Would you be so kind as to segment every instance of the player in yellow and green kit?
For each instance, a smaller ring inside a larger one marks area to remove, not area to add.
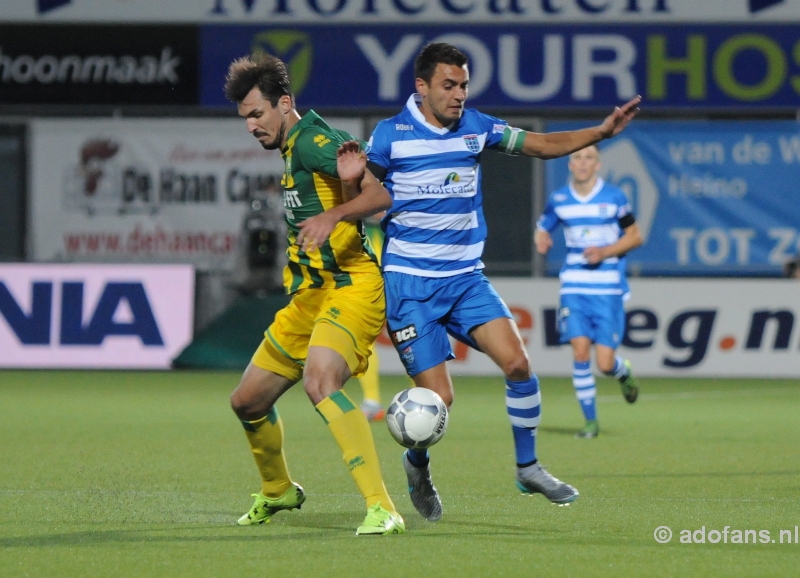
[[[373,353],[369,360],[368,370],[358,379],[363,392],[363,398],[361,406],[361,410],[369,421],[381,421],[385,416],[385,410],[382,404],[380,393],[380,363],[377,349],[373,349]],[[366,235],[377,256],[379,263],[383,242],[383,232],[378,221],[373,217],[365,222],[366,228]]]
[[[369,424],[342,388],[349,377],[362,375],[385,318],[383,283],[376,258],[363,234],[361,220],[391,206],[391,197],[366,167],[366,157],[349,134],[332,129],[312,110],[301,118],[296,110],[285,64],[275,57],[262,54],[236,60],[230,65],[225,86],[226,96],[236,103],[249,131],[266,150],[280,149],[286,165],[282,181],[288,229],[288,264],[283,273],[286,291],[293,296],[289,305],[278,312],[231,397],[231,406],[243,425],[263,483],[250,511],[239,519],[240,526],[265,523],[278,511],[299,508],[306,498],[302,488],[290,478],[283,448],[283,424],[274,405],[280,396],[302,378],[306,393],[338,442],[345,464],[366,501],[367,515],[357,535],[403,533],[405,526],[385,488]]]

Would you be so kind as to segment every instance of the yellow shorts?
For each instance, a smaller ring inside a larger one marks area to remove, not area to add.
[[[383,280],[377,269],[375,273],[352,274],[353,285],[336,289],[304,289],[297,292],[288,305],[277,313],[273,322],[265,333],[264,339],[252,358],[252,364],[296,382],[301,379],[309,346],[320,346],[332,349],[344,358],[353,376],[358,377],[364,374],[375,341],[380,332],[385,319],[385,306]]]

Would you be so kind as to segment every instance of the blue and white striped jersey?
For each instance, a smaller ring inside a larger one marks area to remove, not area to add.
[[[423,277],[446,277],[484,268],[481,259],[487,232],[482,206],[479,157],[484,148],[498,147],[508,124],[504,121],[471,109],[464,110],[462,118],[451,127],[441,128],[428,124],[418,106],[419,95],[412,95],[399,115],[382,121],[376,126],[366,149],[370,161],[388,170],[383,182],[395,201],[381,224],[386,234],[382,265],[384,271],[395,271]]]
[[[586,196],[579,195],[570,185],[560,188],[551,194],[544,212],[537,223],[538,228],[552,233],[559,224],[563,225],[567,249],[567,255],[559,275],[561,282],[561,294],[622,295],[628,291],[624,270],[624,258],[611,257],[595,265],[590,265],[582,254],[585,248],[592,246],[606,246],[615,243],[623,233],[618,221],[632,212],[625,194],[618,188],[598,178],[593,190]]]

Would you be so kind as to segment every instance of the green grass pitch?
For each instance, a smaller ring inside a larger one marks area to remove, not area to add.
[[[333,440],[299,386],[285,395],[278,406],[286,428],[286,449],[292,476],[307,489],[308,499],[301,511],[281,512],[266,526],[239,528],[233,522],[248,509],[260,483],[241,428],[228,406],[228,396],[239,376],[228,372],[110,372],[2,371],[0,383],[0,577],[324,577],[328,576],[437,577],[533,576],[538,577],[792,576],[800,565],[800,544],[794,543],[794,528],[800,525],[800,415],[800,380],[643,379],[641,399],[633,406],[624,403],[614,381],[599,379],[600,438],[580,441],[572,436],[582,421],[569,379],[542,379],[543,419],[537,446],[541,463],[580,490],[580,498],[568,507],[556,507],[540,496],[524,497],[514,488],[512,443],[501,379],[455,377],[456,399],[447,435],[432,451],[434,479],[444,499],[445,515],[439,523],[424,522],[409,503],[398,447],[382,423],[372,426],[388,488],[405,518],[408,532],[402,536],[355,538],[354,529],[364,517],[364,507]],[[769,542],[680,544],[680,530],[701,530],[769,530]],[[385,402],[407,383],[402,378],[384,378]],[[655,528],[670,526],[673,539],[663,546],[654,540]],[[356,382],[346,387],[355,400],[362,398]],[[780,543],[780,530],[791,530],[791,543]]]

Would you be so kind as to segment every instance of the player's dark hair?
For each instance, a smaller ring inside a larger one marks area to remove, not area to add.
[[[241,102],[253,88],[258,87],[265,99],[275,108],[280,98],[285,95],[291,97],[294,105],[294,99],[286,66],[281,60],[271,55],[262,52],[258,52],[248,57],[242,57],[232,62],[229,67],[224,88],[226,98],[234,102]]]
[[[438,63],[462,67],[468,63],[468,58],[466,54],[451,44],[443,43],[428,43],[415,58],[414,67],[415,78],[420,78],[429,85]]]

